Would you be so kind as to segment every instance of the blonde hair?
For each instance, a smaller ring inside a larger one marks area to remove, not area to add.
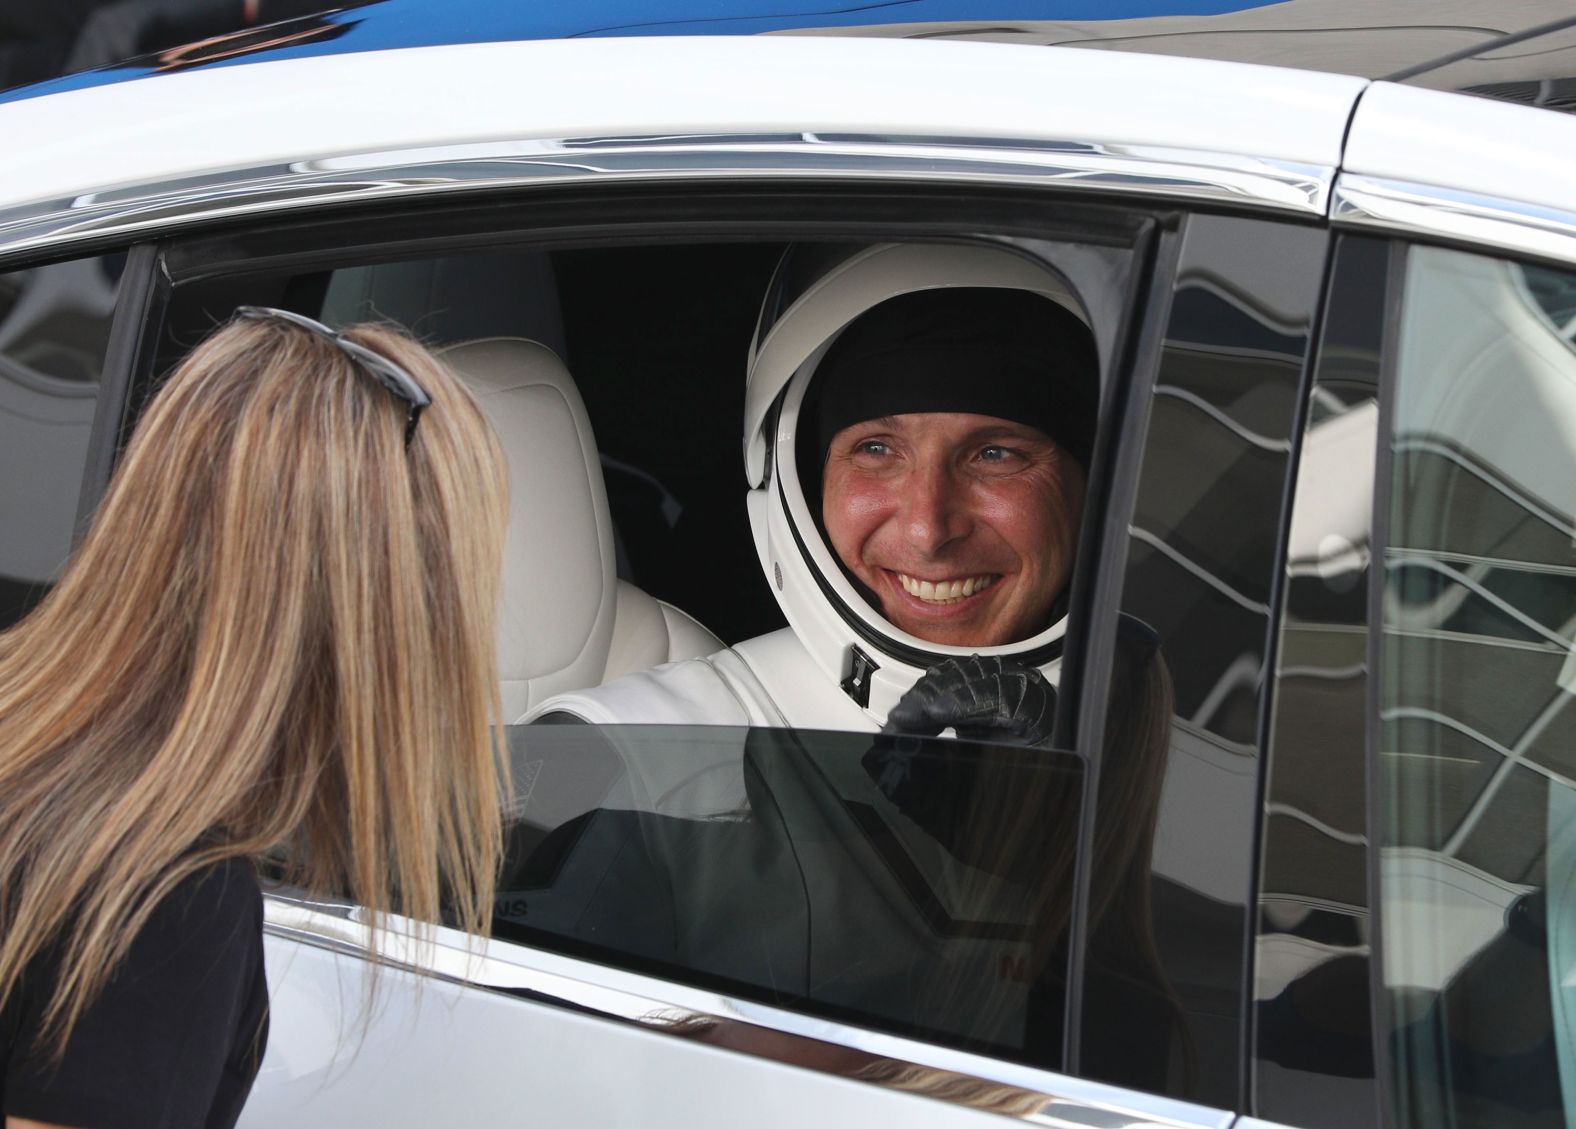
[[[1131,985],[1166,1015],[1180,1051],[1184,1084],[1191,1086],[1194,1072],[1192,1043],[1156,946],[1152,904],[1152,854],[1169,746],[1173,704],[1172,680],[1159,646],[1125,618],[1118,624],[1094,812],[1083,811],[1083,778],[1039,767],[1044,756],[1035,749],[982,745],[971,765],[971,790],[949,850],[976,868],[1010,880],[1028,895],[1029,936],[1020,975],[1026,984],[1048,977],[1060,984],[1072,916],[1081,824],[1094,821],[1094,836],[1089,860],[1086,968]],[[972,1016],[984,1032],[1022,1005],[1005,981],[983,992],[973,981],[942,977],[928,986],[939,1014]],[[988,915],[998,894],[991,887],[980,886],[978,914]]]
[[[57,1054],[155,906],[180,880],[220,860],[287,849],[286,878],[315,891],[347,895],[379,918],[391,911],[432,922],[442,909],[465,929],[486,932],[501,849],[498,789],[506,768],[495,722],[499,714],[494,633],[508,489],[497,439],[463,384],[414,340],[388,327],[358,326],[344,336],[405,368],[433,399],[406,449],[406,406],[333,342],[269,318],[235,321],[217,330],[181,363],[149,405],[88,534],[58,584],[37,609],[0,639],[0,1004],[11,997],[30,960],[56,944],[60,967],[43,1029]]]

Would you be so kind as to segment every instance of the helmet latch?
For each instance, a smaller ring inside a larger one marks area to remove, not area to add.
[[[868,706],[872,677],[879,667],[861,648],[856,645],[850,648],[851,658],[849,674],[841,681],[841,687],[858,707],[864,708]]]

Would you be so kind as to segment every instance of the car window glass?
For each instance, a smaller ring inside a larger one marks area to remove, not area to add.
[[[0,275],[0,629],[20,618],[47,590],[70,552],[104,359],[124,256],[76,260]]]
[[[1060,1061],[1064,951],[1083,775],[1080,759],[1070,754],[957,741],[809,730],[567,725],[511,726],[508,737],[514,784],[504,869],[493,928],[499,937],[724,991],[731,995],[1056,1068]]]
[[[1126,630],[1119,634],[1107,725],[1111,734],[1131,724],[1135,702],[1161,712],[1157,771],[1142,783],[1158,800],[1159,819],[1143,858],[1150,895],[1137,920],[1130,913],[1091,933],[1091,966],[1126,950],[1129,963],[1151,966],[1174,1000],[1175,1022],[1136,1030],[1119,1008],[1101,1007],[1092,993],[1084,1005],[1081,1069],[1095,1077],[1230,1108],[1239,1094],[1247,905],[1252,893],[1252,848],[1258,800],[1259,738],[1275,558],[1302,375],[1326,252],[1324,232],[1259,221],[1193,216],[1185,229],[1148,418],[1121,595]],[[1139,743],[1107,740],[1100,790]],[[1150,690],[1137,696],[1131,667],[1149,637]],[[1114,836],[1133,831],[1132,812],[1113,808]]]
[[[1381,652],[1379,776],[1382,801],[1381,917],[1394,1107],[1400,1124],[1511,1127],[1566,1123],[1576,1115],[1576,698],[1576,366],[1572,301],[1576,275],[1447,250],[1419,249],[1409,255],[1395,382]]]
[[[1265,759],[1253,965],[1250,1098],[1253,1114],[1270,1121],[1319,1129],[1361,1129],[1379,1124],[1373,1062],[1367,817],[1368,583],[1379,410],[1379,375],[1391,271],[1391,245],[1383,240],[1342,234],[1334,247],[1296,459],[1295,488],[1284,550],[1283,584],[1276,625],[1273,697]]]

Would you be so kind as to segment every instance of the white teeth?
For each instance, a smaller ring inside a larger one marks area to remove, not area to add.
[[[917,580],[899,572],[898,577],[904,590],[922,600],[934,603],[951,603],[970,596],[988,587],[996,579],[988,575],[941,581]]]

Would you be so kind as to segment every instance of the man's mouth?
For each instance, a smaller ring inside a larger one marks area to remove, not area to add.
[[[981,592],[999,579],[998,573],[934,581],[916,579],[901,573],[894,573],[905,592],[927,603],[940,604],[955,603]]]

